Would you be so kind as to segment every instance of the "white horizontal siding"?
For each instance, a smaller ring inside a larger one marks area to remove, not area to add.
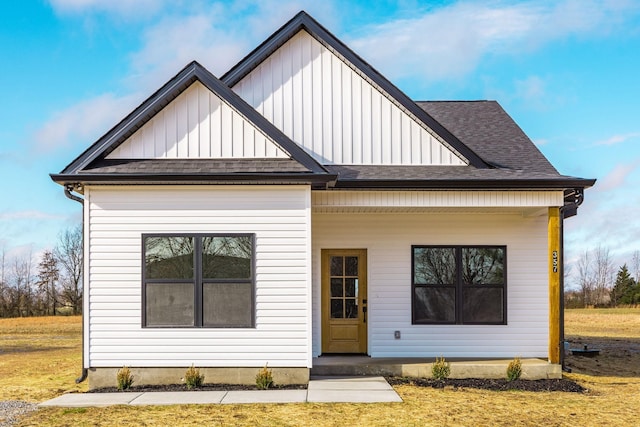
[[[563,206],[563,191],[313,191],[312,196],[312,206],[315,212],[327,211],[333,209],[341,209],[365,207],[388,207],[395,208],[450,207],[479,208],[490,207],[538,207]]]
[[[236,110],[197,81],[161,110],[148,122],[107,156],[108,159],[171,158],[284,158],[289,157],[277,145]]]
[[[233,87],[238,94],[293,140],[300,144],[317,160],[326,164],[463,165],[467,163],[462,156],[446,145],[425,125],[344,59],[324,46],[305,31],[301,30]]]
[[[305,186],[182,186],[108,187],[85,188],[86,204],[88,208],[87,236],[89,248],[87,261],[88,355],[88,367],[124,366],[230,366],[262,366],[268,361],[269,366],[306,367],[310,366],[310,241],[310,189]],[[141,285],[141,234],[162,232],[173,233],[189,232],[208,233],[227,232],[256,234],[256,286],[256,328],[222,329],[160,329],[142,328]]]
[[[312,214],[313,240],[313,294],[314,356],[320,353],[321,328],[320,249],[352,248],[367,249],[368,263],[368,332],[369,354],[373,357],[510,357],[547,357],[548,340],[548,303],[547,216],[525,218],[520,215],[409,213],[395,214]],[[411,325],[411,245],[507,245],[507,325],[494,326],[476,325]],[[394,339],[395,330],[401,331],[402,339]]]

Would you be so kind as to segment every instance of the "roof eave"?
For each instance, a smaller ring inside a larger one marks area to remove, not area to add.
[[[466,190],[538,190],[542,189],[557,190],[571,188],[588,188],[594,185],[595,180],[591,179],[573,178],[568,179],[529,179],[507,180],[466,180],[462,179],[418,180],[404,180],[356,179],[351,180],[347,179],[339,179],[333,188],[340,189],[420,189],[443,190],[459,189]]]

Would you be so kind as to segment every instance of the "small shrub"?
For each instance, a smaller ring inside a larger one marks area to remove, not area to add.
[[[117,371],[117,386],[118,390],[127,390],[132,386],[133,382],[133,376],[130,369],[125,366]]]
[[[192,364],[192,366],[188,368],[185,374],[184,379],[186,385],[188,389],[196,388],[202,386],[204,379],[204,375],[200,373],[199,368],[195,368]]]
[[[432,365],[432,374],[433,378],[439,380],[443,380],[449,377],[450,373],[450,363],[445,361],[445,357],[436,358],[436,361]]]
[[[257,388],[261,390],[265,390],[273,386],[274,384],[272,372],[265,364],[265,367],[259,370],[258,374],[256,376],[256,384]]]
[[[513,381],[519,379],[522,373],[522,365],[521,361],[519,357],[515,357],[509,364],[507,368],[507,377],[508,381]]]

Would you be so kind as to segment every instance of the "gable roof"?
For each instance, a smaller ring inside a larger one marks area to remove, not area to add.
[[[235,85],[270,56],[279,48],[300,31],[304,30],[329,49],[337,53],[343,57],[367,77],[391,96],[404,108],[420,120],[437,134],[449,145],[468,160],[470,164],[477,168],[486,168],[491,167],[481,157],[463,143],[453,134],[417,105],[405,94],[370,65],[305,12],[301,11],[231,69],[221,77],[221,81],[231,87]]]
[[[84,180],[109,180],[108,176],[98,177],[101,169],[95,165],[105,165],[105,157],[156,115],[161,110],[196,81],[202,83],[205,87],[225,101],[263,132],[276,144],[291,156],[292,160],[302,166],[307,174],[324,175],[327,181],[332,180],[325,168],[317,162],[297,144],[291,140],[224,84],[198,63],[194,61],[189,64],[151,96],[74,160],[59,174],[51,174],[54,181],[63,183]],[[168,171],[177,177],[182,169],[183,162],[172,160],[158,160],[164,165],[163,170]],[[111,169],[103,173],[113,174],[117,169]],[[300,167],[289,169],[290,174],[294,169],[300,174]],[[130,175],[136,167],[128,169]],[[269,172],[277,175],[277,170]],[[150,179],[149,174],[145,174],[145,178]],[[240,163],[246,165],[247,161]]]

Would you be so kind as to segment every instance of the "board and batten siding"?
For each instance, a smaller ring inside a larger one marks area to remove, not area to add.
[[[106,159],[173,158],[287,158],[287,154],[261,131],[236,110],[196,80],[192,85],[167,105],[150,120],[108,155]]]
[[[466,160],[443,142],[423,123],[403,108],[384,91],[367,78],[345,59],[337,55],[302,29],[234,86],[233,90],[290,138],[304,147],[315,159],[324,164],[465,165]]]
[[[312,214],[313,266],[313,353],[317,357],[321,351],[321,296],[320,255],[322,249],[366,249],[368,261],[368,354],[373,357],[489,357],[512,358],[516,356],[529,357],[547,357],[548,345],[548,296],[547,215],[527,217],[498,209],[493,213],[316,213]],[[507,245],[507,325],[412,325],[411,314],[411,245]],[[394,331],[401,331],[401,339],[394,339]]]
[[[310,188],[306,186],[148,186],[88,187],[85,192],[87,242],[89,246],[87,266],[88,287],[86,294],[88,321],[85,338],[88,345],[88,366],[93,367],[182,367],[194,365],[201,367],[261,367],[267,363],[273,367],[311,367],[310,235]],[[168,328],[158,329],[142,327],[141,295],[142,283],[141,234],[146,233],[256,233],[256,323],[255,328]]]

